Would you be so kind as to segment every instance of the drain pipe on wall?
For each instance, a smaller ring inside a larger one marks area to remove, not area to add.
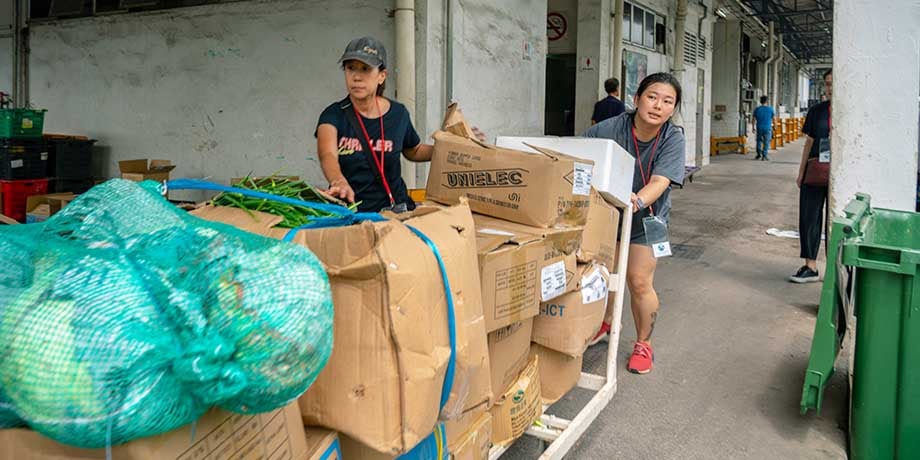
[[[13,16],[13,44],[12,67],[13,72],[12,79],[12,89],[13,107],[22,108],[28,107],[29,103],[28,50],[28,34],[29,0],[14,0],[11,5]]]
[[[771,101],[773,107],[776,112],[779,113],[779,107],[780,97],[779,93],[780,89],[780,73],[783,62],[783,34],[778,34],[778,45],[775,59],[773,63],[773,73],[774,77],[773,82],[773,95]]]
[[[675,24],[675,46],[674,63],[672,67],[672,73],[677,74],[678,79],[682,78],[680,74],[684,71],[685,39],[686,21],[688,6],[688,0],[678,0]]]
[[[770,75],[770,66],[775,59],[774,32],[774,24],[771,20],[768,27],[769,30],[768,35],[768,56],[764,63],[762,71],[762,90],[764,91],[764,95],[771,99],[771,90],[769,77]]]
[[[414,0],[397,0],[394,13],[396,28],[396,97],[406,108],[409,113],[410,119],[415,120],[416,108],[416,80],[415,17]],[[402,176],[408,188],[415,188],[417,184],[416,169],[416,164],[403,158],[401,158]]]
[[[614,11],[611,20],[611,41],[610,46],[612,54],[610,64],[610,76],[618,79],[621,83],[621,100],[625,93],[625,82],[621,75],[622,67],[623,43],[623,25],[624,5],[623,0],[614,0]]]

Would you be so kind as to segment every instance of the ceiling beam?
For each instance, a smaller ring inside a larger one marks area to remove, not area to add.
[[[753,15],[766,18],[775,17],[792,17],[797,16],[810,15],[814,13],[819,13],[827,10],[819,9],[811,9],[807,10],[792,10],[777,12],[758,12]]]

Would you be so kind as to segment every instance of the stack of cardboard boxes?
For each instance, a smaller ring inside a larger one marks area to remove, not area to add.
[[[581,373],[582,355],[604,318],[610,274],[615,259],[619,211],[591,187],[593,162],[532,146],[537,154],[487,145],[476,140],[457,106],[450,107],[441,132],[434,134],[435,146],[426,193],[428,199],[447,206],[468,199],[475,226],[494,400],[491,407],[492,443],[504,446],[518,438],[542,413],[543,405],[554,402],[576,385]],[[472,421],[466,421],[468,427],[475,427]]]
[[[444,435],[450,457],[457,460],[486,460],[491,446],[510,444],[542,416],[544,405],[557,400],[576,384],[581,374],[582,354],[604,317],[609,279],[615,255],[619,213],[591,187],[593,163],[542,148],[538,154],[500,148],[479,142],[454,106],[435,138],[435,153],[427,188],[428,202],[409,214],[391,215],[385,222],[363,222],[352,226],[298,231],[292,241],[307,247],[320,259],[329,276],[335,308],[333,353],[317,380],[298,401],[272,414],[246,417],[213,411],[191,428],[118,446],[115,457],[130,460],[264,458],[383,460],[399,458],[437,433]],[[101,458],[98,452],[65,448],[24,430],[0,431],[0,457],[35,460]],[[191,214],[272,238],[283,239],[290,230],[276,227],[281,217],[226,207],[202,206]],[[414,233],[423,232],[438,250],[450,288],[453,310],[451,319],[440,264],[431,247]],[[455,373],[450,385],[444,385],[451,356],[450,323],[455,324]]]

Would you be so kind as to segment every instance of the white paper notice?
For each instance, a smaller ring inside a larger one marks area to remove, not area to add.
[[[544,302],[559,296],[565,293],[566,283],[566,271],[564,261],[560,261],[543,268],[541,272],[541,297]]]
[[[593,173],[593,165],[589,164],[576,162],[574,165],[573,195],[581,195],[586,196],[590,194],[590,188],[592,183]]]
[[[585,305],[593,303],[606,298],[608,291],[607,283],[601,273],[599,269],[594,269],[592,272],[582,278],[582,287],[581,291],[582,295],[582,303]]]

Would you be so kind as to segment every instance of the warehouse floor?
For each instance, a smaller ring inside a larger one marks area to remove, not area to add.
[[[846,459],[846,371],[839,369],[826,393],[823,414],[800,416],[799,407],[803,378],[810,350],[820,285],[792,285],[785,280],[800,264],[797,239],[784,239],[765,234],[766,229],[797,230],[798,190],[794,181],[803,138],[771,153],[772,163],[752,161],[752,155],[722,154],[695,176],[693,183],[673,194],[671,241],[677,245],[676,256],[660,262],[655,282],[663,304],[654,338],[656,357],[654,372],[644,376],[629,374],[624,369],[636,333],[626,304],[620,344],[618,394],[566,458],[571,459]],[[555,413],[570,417],[591,393],[576,389],[555,405]],[[541,444],[532,438],[523,438],[503,459],[537,458]],[[586,353],[585,365],[602,374],[605,348],[596,345]]]

